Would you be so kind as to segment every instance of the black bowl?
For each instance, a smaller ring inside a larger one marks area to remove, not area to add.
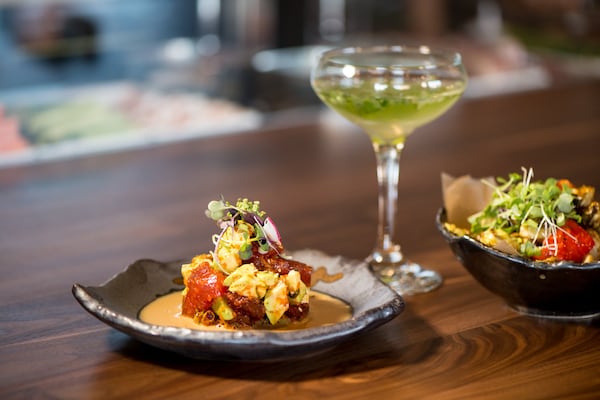
[[[495,250],[468,236],[459,236],[445,229],[446,213],[443,208],[438,211],[436,218],[437,227],[449,244],[454,254],[471,275],[485,288],[504,299],[509,306],[522,313],[541,317],[581,321],[591,321],[600,317],[600,263],[582,264],[565,263],[555,264],[536,262]]]

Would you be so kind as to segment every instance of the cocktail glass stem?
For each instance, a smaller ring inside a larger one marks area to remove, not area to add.
[[[401,252],[400,246],[394,243],[397,208],[400,157],[403,145],[381,145],[374,142],[374,147],[377,163],[378,195],[378,228],[375,248],[372,254],[372,263],[381,265],[398,264],[403,260],[403,256]]]
[[[377,164],[377,174],[379,191],[378,196],[378,228],[375,248],[367,260],[375,274],[399,293],[405,295],[428,292],[438,287],[442,283],[442,278],[437,272],[423,269],[417,264],[407,261],[403,256],[400,245],[395,242],[395,233],[398,198],[398,188],[400,164],[400,157],[404,144],[383,144],[373,143]]]

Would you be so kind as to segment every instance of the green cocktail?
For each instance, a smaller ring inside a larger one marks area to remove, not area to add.
[[[363,128],[369,135],[374,143],[382,144],[396,144],[403,143],[408,135],[416,128],[433,120],[443,113],[460,98],[464,89],[464,82],[459,80],[444,80],[436,79],[416,85],[395,87],[393,81],[386,82],[373,79],[362,82],[360,86],[344,88],[342,82],[329,79],[318,79],[313,82],[315,91],[322,101],[350,121]]]
[[[439,117],[459,99],[466,87],[467,78],[460,54],[433,50],[427,47],[380,46],[364,48],[353,47],[330,50],[322,54],[311,72],[311,83],[314,90],[323,102],[342,116],[364,129],[371,139],[377,159],[377,174],[379,185],[379,201],[378,232],[375,248],[368,258],[371,268],[384,281],[401,294],[411,294],[429,291],[439,286],[443,279],[434,271],[423,269],[418,265],[405,259],[398,244],[393,241],[396,219],[399,172],[399,158],[407,137],[417,128]]]

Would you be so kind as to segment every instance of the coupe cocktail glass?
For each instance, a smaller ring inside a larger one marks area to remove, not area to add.
[[[400,155],[404,148],[407,137],[417,128],[437,118],[452,106],[461,96],[466,86],[467,77],[460,54],[426,47],[388,46],[371,47],[349,47],[330,50],[322,53],[311,71],[311,86],[323,102],[338,113],[364,130],[370,137],[377,160],[377,174],[379,186],[378,209],[378,228],[375,248],[367,259],[374,272],[400,294],[415,294],[433,290],[441,284],[442,278],[437,272],[425,269],[405,258],[400,247],[393,239],[396,224]]]

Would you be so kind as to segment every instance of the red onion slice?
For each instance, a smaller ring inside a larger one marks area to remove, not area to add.
[[[273,220],[269,217],[267,217],[263,225],[263,229],[266,235],[269,240],[270,241],[275,243],[281,245],[281,238],[280,234],[275,225]]]

